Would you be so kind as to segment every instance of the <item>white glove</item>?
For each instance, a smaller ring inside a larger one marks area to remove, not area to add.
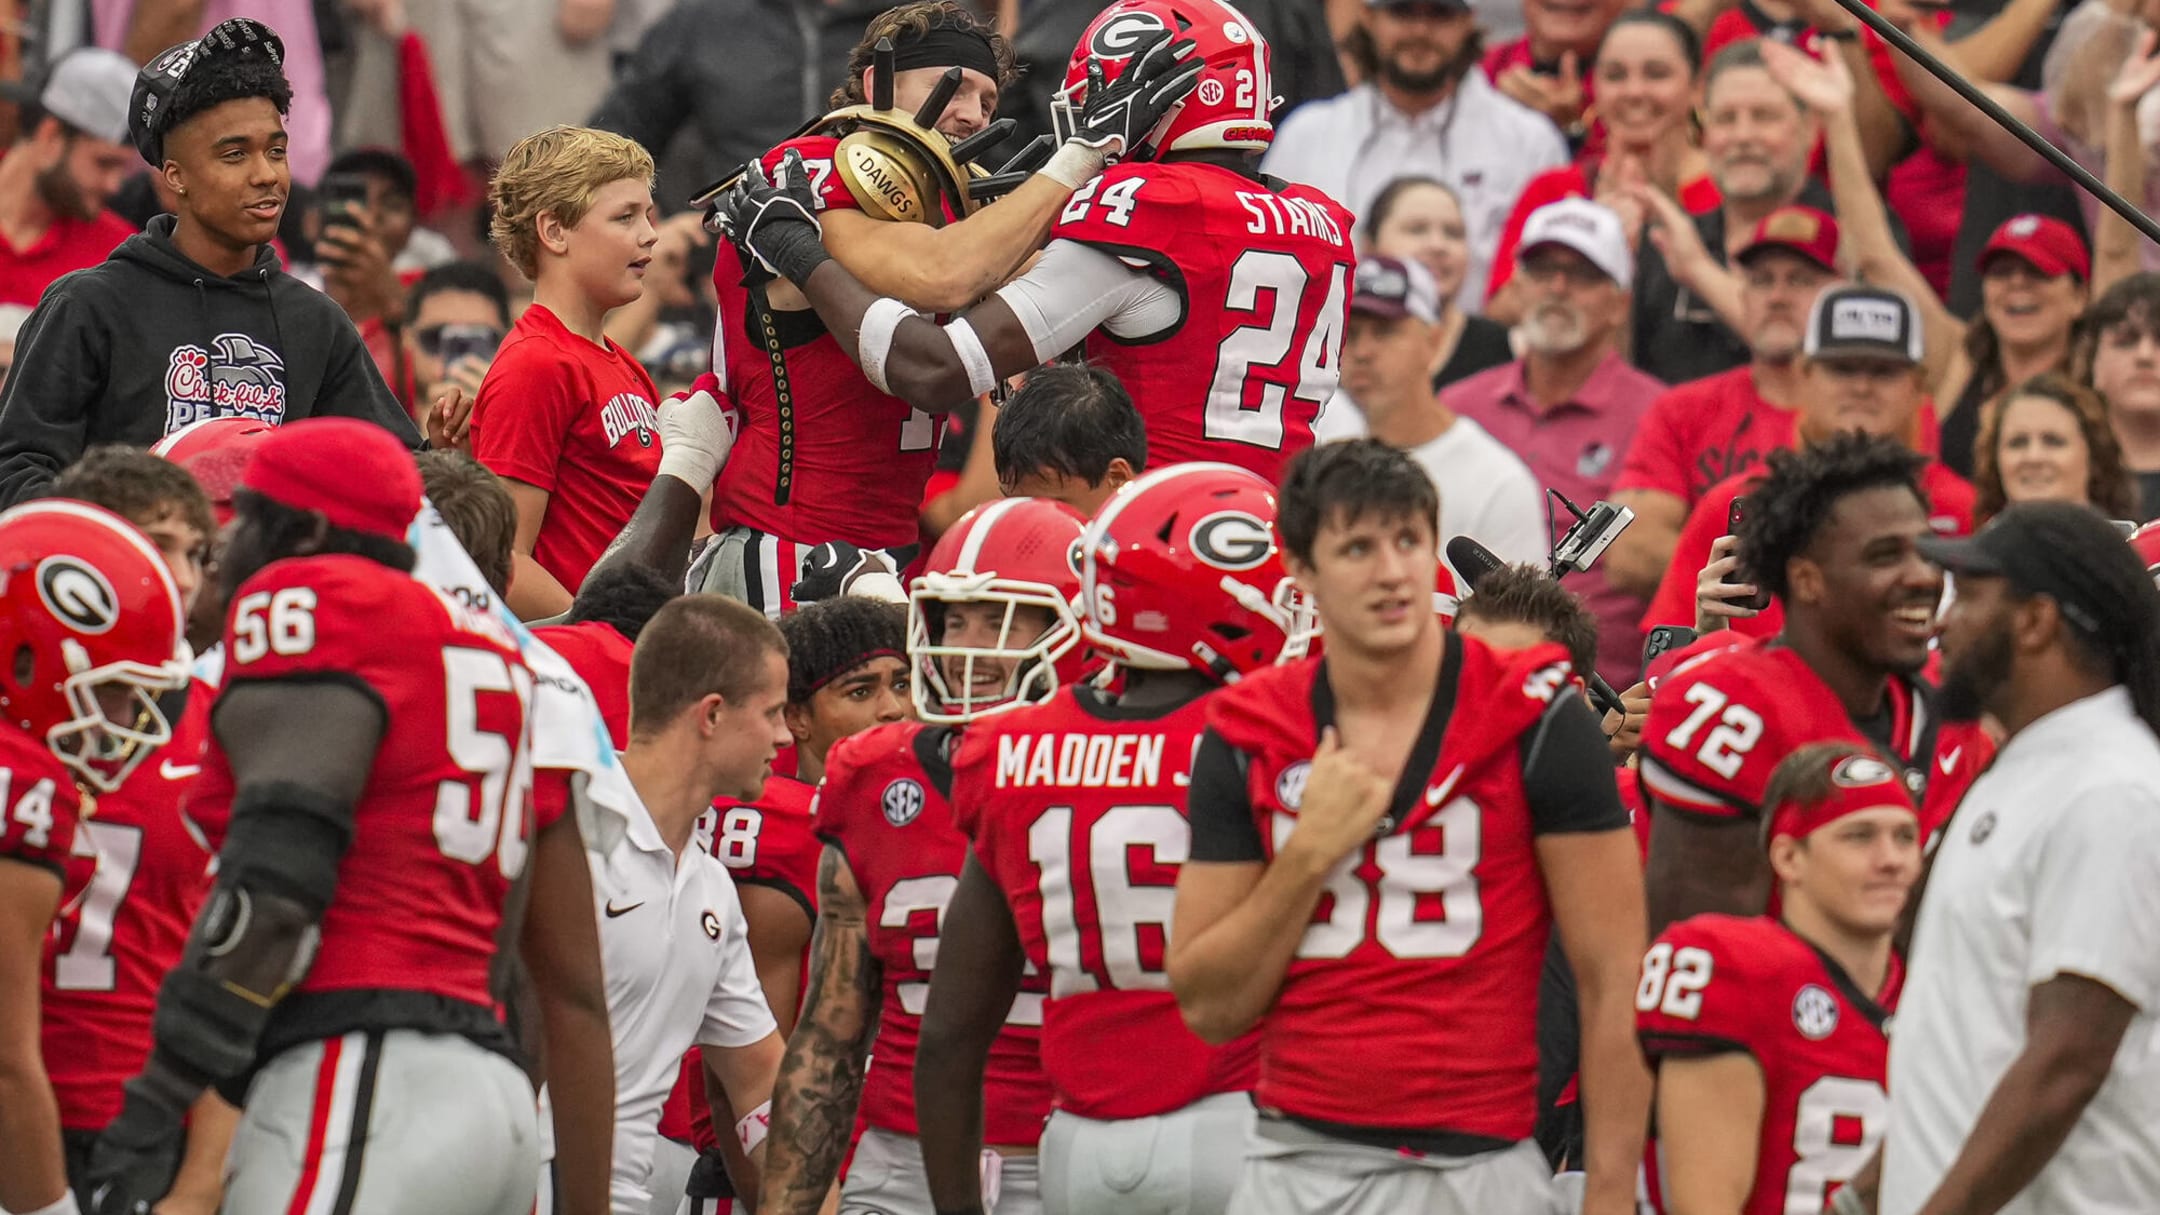
[[[740,427],[740,415],[730,402],[723,405],[723,392],[715,375],[708,373],[696,379],[689,392],[670,395],[658,408],[662,451],[658,473],[678,478],[702,494],[713,485],[728,457]]]

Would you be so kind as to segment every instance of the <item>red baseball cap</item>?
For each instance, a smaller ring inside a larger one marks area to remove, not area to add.
[[[1787,801],[1771,807],[1765,841],[1784,835],[1803,838],[1823,827],[1851,814],[1882,808],[1898,809],[1918,817],[1911,793],[1900,771],[1857,742],[1848,748],[1841,748],[1821,761],[1830,767],[1830,794],[1815,803]]]
[[[260,443],[247,465],[240,486],[290,508],[321,512],[332,526],[403,541],[421,506],[424,488],[413,457],[389,432],[374,424],[351,418],[310,418],[286,424]]]
[[[2050,216],[2029,213],[2015,216],[2005,221],[1991,234],[1978,259],[1977,265],[1983,273],[1993,259],[2002,254],[2016,255],[2050,278],[2072,273],[2081,281],[2090,281],[2090,255],[2082,238],[2071,225]]]
[[[1735,261],[1744,266],[1759,250],[1782,249],[1801,256],[1834,274],[1840,272],[1837,262],[1840,234],[1836,220],[1826,212],[1803,205],[1786,205],[1778,208],[1767,215],[1757,224],[1746,243],[1735,255]]]

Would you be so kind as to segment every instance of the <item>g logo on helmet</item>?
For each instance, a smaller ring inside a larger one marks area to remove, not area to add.
[[[76,632],[89,635],[103,634],[115,626],[119,618],[118,597],[112,585],[100,571],[72,556],[56,555],[39,562],[35,577],[39,595],[47,609]]]
[[[1843,759],[1832,769],[1833,784],[1847,788],[1862,788],[1894,782],[1898,775],[1888,764],[1873,756],[1856,753]]]
[[[1190,543],[1195,555],[1211,566],[1228,571],[1250,570],[1263,565],[1274,550],[1274,538],[1267,524],[1255,516],[1241,511],[1221,511],[1204,517],[1195,524],[1190,534]]]
[[[1088,50],[1092,57],[1112,60],[1129,58],[1146,36],[1169,31],[1161,16],[1151,12],[1140,11],[1121,14],[1103,23],[1089,39]]]

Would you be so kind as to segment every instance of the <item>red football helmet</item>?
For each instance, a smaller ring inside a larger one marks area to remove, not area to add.
[[[1048,499],[1010,498],[989,502],[967,513],[940,537],[909,595],[908,650],[916,671],[911,690],[918,713],[925,722],[959,724],[987,714],[1046,701],[1060,685],[1080,676],[1080,628],[1074,603],[1080,587],[1075,553],[1085,521],[1070,507]],[[988,644],[946,642],[946,608],[971,602],[1003,605],[996,639]],[[1038,633],[1015,632],[1014,615],[1021,608],[1039,608],[1050,616],[1050,624]],[[983,688],[978,689],[978,664],[982,664]]]
[[[2130,536],[2130,543],[2155,579],[2156,584],[2160,584],[2160,521],[2155,521],[2144,526]]]
[[[0,706],[6,722],[44,739],[55,755],[98,791],[111,792],[154,749],[170,739],[170,727],[154,697],[187,684],[190,661],[179,594],[164,561],[146,539],[123,519],[98,507],[72,501],[46,499],[0,512]]]
[[[1224,684],[1281,660],[1295,622],[1287,605],[1288,578],[1273,532],[1277,505],[1272,487],[1252,472],[1225,463],[1181,463],[1147,473],[1119,490],[1088,525],[1081,547],[1083,637],[1124,666],[1150,670],[1196,670]]]
[[[276,426],[258,419],[243,417],[222,417],[193,422],[167,435],[151,447],[151,452],[187,469],[197,480],[210,498],[216,523],[222,528],[233,516],[232,498],[249,458],[260,443],[277,432]]]
[[[1206,64],[1190,94],[1169,112],[1140,149],[1130,150],[1126,159],[1146,159],[1159,152],[1224,148],[1263,151],[1272,140],[1271,114],[1279,101],[1272,91],[1270,48],[1255,26],[1226,0],[1120,0],[1101,12],[1084,31],[1070,61],[1063,88],[1053,101],[1053,123],[1061,139],[1074,129],[1072,115],[1085,99],[1089,61],[1101,61],[1106,82],[1117,79],[1143,36],[1163,31],[1195,43],[1195,57]]]

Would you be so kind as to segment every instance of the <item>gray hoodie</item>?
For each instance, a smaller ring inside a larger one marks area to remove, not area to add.
[[[154,217],[147,232],[129,238],[102,263],[54,281],[20,331],[12,373],[0,398],[0,507],[37,496],[90,445],[116,442],[147,446],[182,426],[213,417],[244,416],[277,423],[314,416],[349,416],[377,422],[414,448],[421,437],[383,379],[353,324],[330,298],[283,273],[273,250],[262,246],[253,267],[227,278],[188,260],[173,243],[174,216]]]

